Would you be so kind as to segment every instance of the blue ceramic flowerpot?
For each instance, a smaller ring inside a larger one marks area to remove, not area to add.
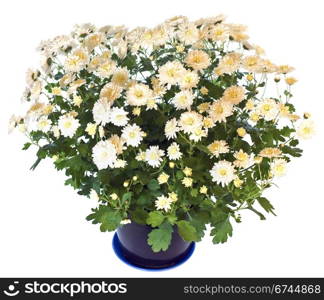
[[[191,255],[194,249],[194,243],[190,243],[183,240],[178,233],[176,225],[173,230],[171,243],[167,251],[153,252],[151,248],[147,243],[148,235],[151,231],[152,227],[144,225],[140,225],[134,222],[124,225],[118,228],[114,240],[114,246],[116,254],[123,260],[135,266],[148,269],[158,269],[169,268],[180,264],[187,260]]]

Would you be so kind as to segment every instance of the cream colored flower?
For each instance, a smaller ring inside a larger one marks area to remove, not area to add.
[[[185,71],[179,81],[180,88],[183,89],[190,89],[196,87],[199,81],[199,77],[197,73],[193,71]]]
[[[288,85],[292,85],[295,84],[298,80],[296,78],[292,77],[287,77],[286,79],[285,77],[285,81]]]
[[[237,129],[237,133],[240,137],[244,137],[246,134],[246,130],[242,127],[241,127]]]
[[[116,68],[116,62],[113,60],[109,59],[105,59],[103,63],[100,64],[97,68],[96,74],[101,77],[103,78],[107,78],[109,77],[115,72]],[[102,59],[101,60],[102,62]]]
[[[174,192],[170,192],[172,193],[168,193],[169,198],[172,202],[176,202],[178,199],[178,195]]]
[[[181,129],[178,127],[178,123],[176,119],[174,118],[168,121],[167,122],[165,126],[165,134],[168,140],[169,139],[175,139],[177,135],[177,132]]]
[[[80,106],[82,102],[83,101],[81,97],[77,95],[74,95],[73,100],[73,104],[78,107],[80,107]]]
[[[86,128],[85,131],[93,138],[95,136],[97,128],[97,124],[95,123],[88,123]]]
[[[203,137],[207,137],[208,132],[207,130],[200,127],[199,127],[195,129],[194,129],[192,133],[189,135],[189,139],[194,141],[195,142],[200,142]]]
[[[282,155],[282,151],[278,148],[270,147],[266,147],[268,148],[264,148],[261,152],[260,150],[259,156],[262,157],[273,158],[280,157]]]
[[[233,52],[226,54],[220,61],[218,65],[214,70],[214,73],[217,75],[221,75],[225,73],[230,74],[238,70],[240,66],[241,60],[241,56],[243,56],[239,53]]]
[[[127,116],[128,112],[126,112],[123,108],[113,107],[110,111],[110,122],[112,123],[116,126],[125,126],[128,122],[129,118]]]
[[[213,167],[210,171],[210,173],[212,177],[212,181],[222,185],[223,186],[227,185],[235,179],[235,171],[234,166],[230,162],[223,160],[216,163],[215,163]]]
[[[167,183],[170,176],[164,172],[160,174],[157,179],[159,184],[162,184]]]
[[[165,64],[159,68],[159,72],[158,76],[161,83],[164,84],[176,85],[181,79],[185,70],[182,64],[178,61],[170,61]]]
[[[189,23],[184,23],[180,25],[178,30],[177,33],[180,41],[187,45],[196,43],[199,39],[199,31],[195,24],[191,23],[187,22]]]
[[[158,148],[160,147],[157,146],[151,146],[146,150],[145,155],[145,159],[148,164],[153,167],[159,167],[162,161],[163,161],[164,151]]]
[[[52,121],[48,119],[49,118],[42,116],[44,117],[41,117],[38,121],[37,126],[38,130],[39,130],[46,133],[47,132],[49,131],[51,127]]]
[[[113,167],[116,168],[125,168],[127,164],[127,161],[125,160],[119,159],[118,158],[115,162]]]
[[[170,160],[177,160],[181,158],[182,157],[182,153],[181,153],[179,145],[177,143],[173,142],[168,148],[167,150],[167,154]]]
[[[192,169],[188,167],[186,167],[183,171],[183,173],[187,176],[192,176]]]
[[[271,161],[270,168],[270,173],[271,175],[276,177],[280,177],[286,174],[286,169],[287,161],[283,159],[279,158],[280,159],[274,159],[272,163]]]
[[[151,89],[146,85],[141,83],[138,83],[129,88],[126,95],[127,103],[130,105],[135,106],[139,106],[146,105],[148,100],[153,97],[153,93]]]
[[[182,184],[186,187],[191,187],[193,183],[193,179],[189,177],[184,177],[182,180]]]
[[[234,154],[234,158],[236,159],[233,164],[234,164],[235,167],[242,168],[247,168],[250,162],[250,158],[248,154],[241,149],[240,150],[235,152]]]
[[[138,147],[143,139],[144,133],[138,125],[134,124],[132,125],[128,125],[122,129],[122,137],[125,141],[128,146]]]
[[[107,141],[101,141],[99,142],[93,147],[92,152],[93,161],[99,170],[104,169],[106,169],[109,165],[109,167],[113,168],[115,163],[117,159],[117,153],[115,148],[113,144],[106,140]]]
[[[185,59],[185,63],[189,66],[193,68],[195,70],[202,70],[208,67],[211,63],[210,57],[209,56],[205,51],[199,50],[191,50],[188,54]]]
[[[314,120],[308,119],[304,119],[306,120],[303,120],[297,129],[297,133],[298,137],[303,139],[307,139],[311,138],[314,135],[315,131],[315,125],[313,121]]]
[[[223,24],[216,24],[215,26],[211,27],[211,29],[209,33],[209,37],[214,41],[223,41],[227,40],[229,36],[228,31],[228,27]]]
[[[123,153],[124,148],[125,150],[124,143],[125,145],[125,140],[117,135],[115,134],[113,135],[107,140],[113,144],[116,150],[118,155]]]
[[[100,92],[100,99],[101,99],[110,103],[111,104],[118,98],[120,97],[122,89],[121,88],[121,87],[115,84],[110,82],[105,85]]]
[[[232,86],[225,89],[223,96],[224,101],[228,102],[234,105],[236,105],[243,101],[245,97],[245,90],[243,87],[239,86]]]
[[[164,210],[166,212],[171,209],[172,200],[170,198],[163,195],[156,198],[158,199],[155,202],[155,207],[159,210]]]
[[[197,128],[201,128],[202,126],[202,122],[203,118],[202,117],[199,113],[192,111],[190,112],[185,112],[181,114],[179,122],[179,125],[182,131],[183,131],[186,133],[193,133]]]
[[[208,190],[208,189],[204,184],[202,187],[201,185],[199,192],[202,194],[207,194]]]
[[[108,123],[110,119],[110,104],[109,102],[104,100],[105,99],[100,99],[94,104],[92,112],[94,120],[97,123],[95,124],[100,124],[104,125]]]
[[[277,103],[274,99],[266,99],[262,101],[257,105],[257,110],[260,116],[262,116],[265,120],[269,121],[273,120],[278,116],[279,112],[279,107]]]
[[[72,138],[76,132],[80,125],[79,121],[73,117],[68,115],[61,115],[58,121],[58,126],[63,136]]]
[[[124,68],[117,68],[114,72],[111,80],[112,82],[113,83],[121,87],[125,87],[127,85],[129,78],[129,72],[126,67],[122,67]]]
[[[208,150],[210,151],[212,156],[219,157],[220,154],[227,153],[229,152],[229,147],[226,142],[227,141],[221,140],[215,140],[215,141],[207,146]]]
[[[260,69],[262,65],[262,61],[260,57],[256,55],[252,55],[244,58],[242,62],[242,65],[247,71],[252,72],[256,72]]]
[[[211,117],[214,122],[226,122],[226,118],[232,115],[233,113],[233,105],[230,103],[226,101],[222,100],[217,100],[212,103],[208,112],[210,117]]]
[[[193,103],[194,96],[191,91],[187,90],[185,90],[176,94],[171,102],[175,107],[177,110],[184,109],[189,110],[190,108]]]

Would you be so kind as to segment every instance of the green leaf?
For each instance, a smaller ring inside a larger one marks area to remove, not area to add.
[[[146,225],[146,220],[148,216],[148,214],[145,210],[140,207],[138,207],[134,210],[130,211],[131,218],[134,222],[142,225]]]
[[[191,189],[190,193],[192,197],[197,197],[198,193],[198,190],[196,189]]]
[[[122,217],[119,211],[107,206],[103,205],[98,205],[100,206],[92,211],[94,212],[85,218],[89,221],[92,220],[93,225],[94,224],[101,224],[99,229],[103,232],[108,231],[114,231],[119,226],[122,219]]]
[[[157,180],[156,179],[152,179],[148,184],[148,186],[147,184],[149,190],[154,191],[158,190],[160,187],[160,186]]]
[[[176,173],[176,177],[179,181],[180,180],[184,178],[184,175],[182,171],[178,170]]]
[[[133,193],[131,192],[126,192],[128,193],[124,193],[122,197],[122,202],[124,202],[130,200],[131,200]]]
[[[32,144],[28,142],[26,143],[25,143],[22,149],[23,150],[27,150]]]
[[[146,221],[147,224],[153,227],[157,227],[161,225],[163,222],[165,218],[165,217],[161,212],[157,211],[153,211],[148,214],[148,217]]]
[[[273,215],[277,215],[274,212],[274,208],[270,202],[269,201],[269,200],[264,197],[260,197],[258,198],[257,199],[257,200],[264,210],[269,213],[269,212],[273,214]]]
[[[212,230],[211,231],[211,236],[213,236],[213,240],[212,240],[214,244],[220,243],[224,243],[227,241],[228,237],[231,237],[233,229],[228,216],[226,219],[222,221],[215,224],[214,225]]]
[[[153,252],[166,251],[168,248],[171,242],[173,229],[171,225],[169,223],[165,222],[158,228],[153,230],[148,234],[148,238],[147,241],[148,243],[151,247]]]
[[[180,235],[184,240],[189,242],[194,241],[198,241],[199,239],[199,237],[196,230],[194,226],[191,225],[188,221],[182,220],[177,222],[178,231]]]

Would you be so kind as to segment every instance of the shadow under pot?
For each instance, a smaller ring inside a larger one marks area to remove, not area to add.
[[[169,248],[165,251],[153,252],[151,248],[147,243],[148,235],[152,230],[153,228],[146,225],[142,225],[132,222],[132,223],[124,225],[118,228],[113,241],[115,251],[118,257],[125,262],[137,267],[148,269],[160,269],[174,267],[186,261],[192,254],[195,246],[193,242],[192,243],[184,241],[178,233],[177,226],[173,227],[172,239]]]

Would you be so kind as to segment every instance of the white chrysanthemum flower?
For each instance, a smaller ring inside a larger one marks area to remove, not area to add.
[[[184,109],[189,110],[191,106],[193,103],[194,96],[191,91],[187,90],[185,90],[176,94],[171,102],[176,108],[177,110]]]
[[[108,123],[110,119],[110,106],[109,102],[102,99],[99,99],[94,105],[92,110],[94,121],[97,123],[95,124],[100,124],[104,125]]]
[[[270,167],[270,174],[273,176],[280,177],[286,174],[286,171],[287,161],[283,159],[279,158],[280,159],[275,159],[271,162]]]
[[[169,139],[175,139],[177,134],[177,132],[181,129],[178,127],[178,123],[176,119],[174,118],[166,122],[165,129],[165,134],[168,140]]]
[[[112,75],[114,72],[116,68],[116,63],[114,60],[108,59],[104,61],[106,62],[99,65],[96,72],[97,75],[103,78],[106,78]]]
[[[182,64],[178,61],[174,61],[170,62],[170,61],[165,64],[159,68],[159,76],[158,74],[159,79],[162,84],[167,84],[174,85],[178,83],[181,79],[185,69]]]
[[[131,146],[135,147],[139,146],[139,145],[143,139],[144,133],[138,125],[134,124],[132,125],[127,125],[122,131],[122,137],[125,141],[127,145],[127,146]]]
[[[86,128],[85,130],[93,139],[96,133],[97,128],[97,124],[95,123],[88,123]]]
[[[118,158],[114,164],[114,168],[125,168],[126,164],[127,166],[127,161],[125,160],[119,159]]]
[[[201,50],[191,50],[187,55],[185,59],[185,63],[189,66],[191,67],[195,70],[202,70],[206,68],[211,64],[211,60],[209,56],[205,51]]]
[[[78,72],[84,68],[89,61],[89,56],[86,50],[82,48],[77,48],[68,56],[64,63],[64,69],[68,72]]]
[[[172,199],[163,195],[156,198],[158,199],[155,202],[155,207],[159,210],[163,210],[167,212],[167,211],[171,209]]]
[[[313,120],[307,119],[305,120],[303,120],[297,129],[297,133],[298,137],[304,139],[308,139],[312,137],[314,135],[315,131],[315,125]]]
[[[177,160],[181,158],[182,157],[182,153],[181,153],[179,145],[176,143],[174,142],[168,147],[167,152],[168,156],[170,160]]]
[[[37,125],[38,130],[39,130],[46,133],[47,132],[49,131],[51,127],[52,121],[47,118],[47,117],[44,116],[42,117],[38,120]]]
[[[89,195],[91,200],[98,201],[99,199],[99,197],[97,193],[94,189],[91,189],[90,194],[91,195]]]
[[[215,140],[215,141],[207,146],[208,150],[210,151],[212,156],[219,157],[220,154],[227,153],[229,152],[229,148],[225,140]]]
[[[167,183],[170,176],[164,172],[162,172],[158,177],[157,179],[159,184],[162,184]]]
[[[52,126],[52,129],[51,129],[53,133],[54,137],[58,139],[59,138],[61,133],[60,134],[60,130],[59,127],[55,125],[56,126]]]
[[[129,80],[129,72],[126,67],[122,67],[124,68],[120,68],[116,69],[112,77],[112,79],[111,81],[115,84],[119,86],[124,87],[126,86]]]
[[[135,159],[138,161],[145,161],[146,157],[146,153],[144,151],[140,150],[138,154],[136,155]]]
[[[179,83],[180,87],[180,88],[185,89],[190,89],[196,87],[199,81],[199,77],[197,73],[198,72],[190,71],[185,71],[180,79]]]
[[[160,147],[157,146],[150,146],[146,151],[145,155],[145,159],[148,164],[153,167],[159,167],[162,161],[163,161],[162,157],[164,156],[164,151],[158,148]]]
[[[203,121],[203,117],[198,113],[193,111],[191,112],[185,112],[181,114],[179,122],[179,125],[181,129],[182,130],[186,133],[193,133],[197,128],[201,128],[203,124],[202,121]]]
[[[100,99],[101,99],[111,104],[118,98],[120,97],[122,90],[123,89],[119,86],[111,82],[109,82],[101,89],[100,94]]]
[[[80,125],[79,120],[75,119],[73,116],[69,115],[64,115],[60,117],[58,121],[58,126],[61,132],[61,133],[64,137],[68,137],[72,138]]]
[[[274,120],[278,115],[280,113],[279,106],[275,100],[273,99],[264,99],[264,100],[260,102],[257,106],[257,111],[261,117],[262,116],[265,120],[269,121]]]
[[[189,139],[195,141],[193,142],[197,142],[201,141],[202,138],[207,136],[208,132],[208,130],[207,129],[203,129],[200,127],[197,128],[190,134]]]
[[[117,126],[125,126],[128,122],[129,118],[127,116],[128,112],[127,112],[122,108],[114,107],[111,109],[110,116],[110,122]]]
[[[109,167],[113,168],[115,163],[116,163],[117,157],[117,153],[116,149],[112,143],[106,140],[107,141],[101,141],[96,144],[93,148],[92,150],[92,154],[93,160],[99,170],[104,169],[106,169],[109,165]]]
[[[223,100],[216,100],[218,101],[214,101],[212,105],[210,105],[209,112],[208,110],[209,115],[214,122],[226,122],[226,118],[232,115],[233,113],[233,105],[230,103]]]
[[[153,92],[148,86],[144,84],[139,83],[130,87],[126,95],[127,102],[129,105],[136,106],[141,106],[146,105],[148,100],[153,97]]]
[[[234,156],[236,160],[234,162],[234,166],[238,168],[247,168],[250,162],[250,156],[245,152],[241,149],[240,150],[235,152],[234,155]]]
[[[223,186],[227,185],[235,179],[235,171],[234,167],[231,162],[223,160],[216,163],[215,163],[213,167],[210,171],[210,173],[212,177],[212,181],[222,185]]]
[[[31,100],[33,100],[37,101],[39,99],[42,89],[42,82],[38,80],[37,81],[36,80],[30,90],[30,96]]]
[[[180,40],[182,42],[187,45],[196,43],[199,39],[200,38],[199,31],[199,30],[194,23],[193,23],[187,22],[189,23],[184,23],[180,25],[177,33]]]

